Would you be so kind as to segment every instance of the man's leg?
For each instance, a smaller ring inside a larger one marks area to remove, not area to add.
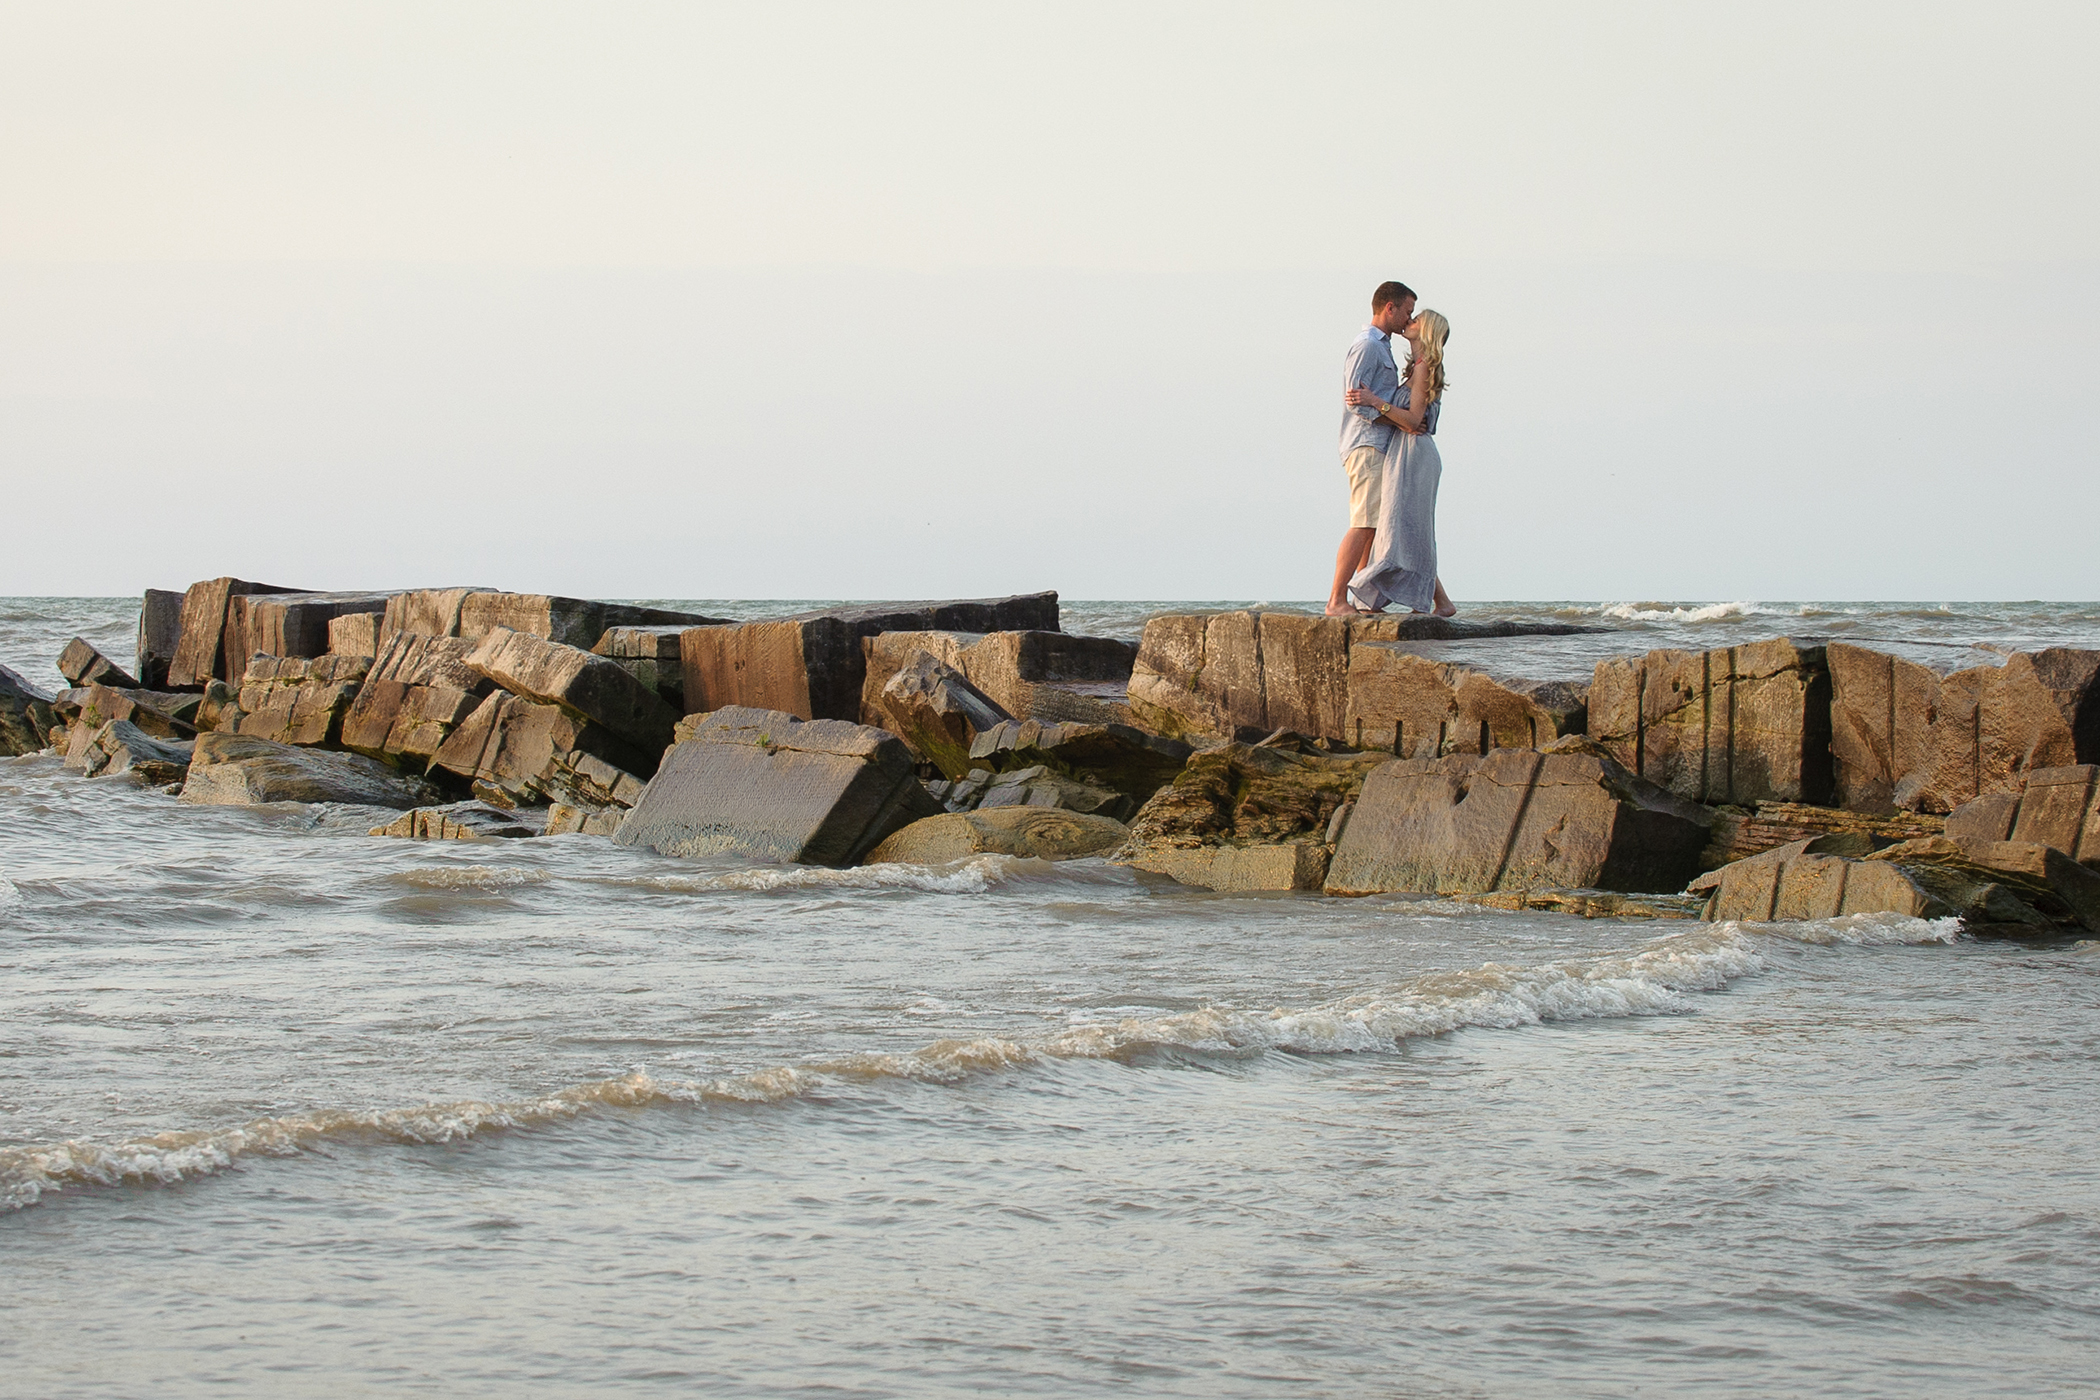
[[[1345,534],[1338,549],[1335,574],[1326,610],[1327,615],[1352,614],[1358,610],[1348,601],[1346,590],[1349,579],[1362,568],[1371,551],[1376,532],[1373,528],[1351,527]]]

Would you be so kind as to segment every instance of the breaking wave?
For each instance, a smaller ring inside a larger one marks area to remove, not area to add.
[[[1423,975],[1395,987],[1306,1007],[1257,1010],[1213,1006],[1180,1013],[1074,1023],[1042,1037],[942,1039],[908,1052],[856,1054],[704,1081],[658,1079],[641,1070],[516,1101],[459,1100],[384,1111],[324,1110],[267,1118],[224,1129],[168,1132],[104,1144],[81,1140],[0,1149],[0,1209],[22,1208],[68,1186],[173,1183],[218,1172],[247,1156],[290,1156],[334,1142],[429,1144],[463,1140],[494,1131],[528,1129],[611,1108],[774,1103],[849,1084],[888,1080],[951,1084],[975,1075],[1059,1060],[1134,1060],[1153,1051],[1182,1051],[1247,1056],[1273,1051],[1310,1055],[1389,1051],[1408,1041],[1471,1028],[1509,1029],[1548,1022],[1677,1014],[1691,1009],[1696,994],[1715,991],[1767,967],[1772,948],[1786,944],[1875,946],[1954,941],[1957,922],[1861,915],[1792,925],[1700,925],[1622,952],[1522,966],[1489,963],[1474,969]]]
[[[837,869],[813,866],[780,865],[752,866],[703,873],[602,877],[597,882],[620,887],[678,893],[867,890],[898,890],[931,894],[981,894],[1011,882],[1056,880],[1081,883],[1130,883],[1133,877],[1098,860],[1056,862],[988,853],[940,865],[884,864]]]
[[[1599,615],[1623,621],[1656,622],[1684,622],[1697,623],[1723,621],[1782,612],[1754,602],[1733,601],[1687,607],[1665,603],[1649,602],[1612,604],[1599,608]]]

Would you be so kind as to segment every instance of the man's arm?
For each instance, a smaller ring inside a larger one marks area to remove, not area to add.
[[[1368,389],[1370,370],[1376,362],[1372,353],[1373,343],[1366,335],[1353,342],[1345,357],[1345,393],[1351,388]],[[1380,416],[1375,408],[1358,404],[1349,410],[1367,422],[1375,422]]]

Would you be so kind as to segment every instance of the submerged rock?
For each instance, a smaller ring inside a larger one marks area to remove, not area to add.
[[[364,756],[297,747],[241,735],[209,733],[199,736],[192,753],[191,767],[179,798],[188,804],[245,805],[282,802],[313,803],[327,802],[405,808],[441,803],[443,796],[430,782],[404,774]]]
[[[866,864],[901,863],[938,864],[986,853],[1060,861],[1100,854],[1120,846],[1130,834],[1126,825],[1106,817],[1042,807],[1003,807],[998,809],[936,815],[915,821],[888,837],[866,857]]]
[[[451,840],[474,841],[529,838],[542,834],[550,819],[547,813],[499,809],[477,802],[463,802],[437,807],[421,807],[409,810],[391,822],[370,828],[369,835],[424,840]]]

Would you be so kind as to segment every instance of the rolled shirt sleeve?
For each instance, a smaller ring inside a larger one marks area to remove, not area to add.
[[[1383,401],[1391,402],[1399,397],[1400,382],[1387,337],[1368,326],[1349,347],[1344,364],[1344,388],[1364,387]],[[1382,419],[1375,408],[1368,406],[1344,406],[1339,449],[1344,458],[1357,447],[1371,446],[1382,452],[1389,448],[1396,426]]]

